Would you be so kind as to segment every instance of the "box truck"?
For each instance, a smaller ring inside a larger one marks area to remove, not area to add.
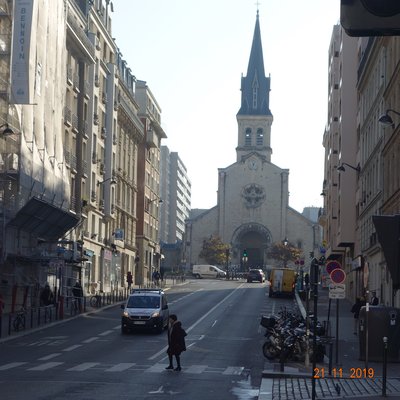
[[[272,268],[270,275],[270,280],[269,297],[278,296],[280,295],[294,297],[296,279],[297,277],[296,271],[288,268]]]

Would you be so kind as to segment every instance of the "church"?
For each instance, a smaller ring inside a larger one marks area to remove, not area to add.
[[[194,210],[186,223],[185,257],[186,265],[207,264],[199,255],[202,249],[203,241],[211,236],[219,236],[224,244],[230,244],[229,264],[244,270],[254,267],[269,269],[278,262],[267,258],[269,247],[274,243],[282,243],[286,241],[302,250],[302,258],[308,266],[310,252],[319,249],[320,239],[318,225],[289,206],[289,170],[280,168],[271,162],[271,130],[273,119],[269,104],[270,78],[265,76],[264,63],[260,29],[258,10],[246,76],[241,77],[241,104],[237,115],[238,131],[236,153],[236,162],[224,168],[218,168],[218,186],[217,205],[208,210]]]

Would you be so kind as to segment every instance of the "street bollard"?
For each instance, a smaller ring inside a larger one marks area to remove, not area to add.
[[[386,397],[386,387],[387,369],[387,353],[388,343],[388,339],[387,337],[383,337],[383,363],[382,382],[382,396],[385,397]]]

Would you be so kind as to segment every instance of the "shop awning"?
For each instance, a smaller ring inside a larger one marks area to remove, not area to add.
[[[79,220],[77,216],[54,205],[46,201],[33,197],[18,211],[16,215],[7,225],[12,226],[48,241],[52,240],[56,240],[62,237],[65,233],[78,224]]]

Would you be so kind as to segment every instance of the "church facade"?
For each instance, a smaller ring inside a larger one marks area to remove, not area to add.
[[[203,245],[203,241],[211,236],[219,236],[223,242],[231,246],[229,263],[243,270],[253,267],[262,267],[266,269],[276,265],[276,261],[269,260],[267,256],[269,247],[273,244],[287,240],[291,245],[302,249],[302,257],[308,265],[309,253],[319,248],[319,226],[289,206],[289,170],[280,168],[271,162],[272,149],[270,145],[273,116],[269,107],[270,78],[265,75],[258,11],[248,66],[247,75],[241,78],[241,104],[237,117],[238,128],[237,155],[236,162],[225,168],[218,168],[218,188],[217,205],[211,209],[192,213],[186,224],[185,256],[187,265],[207,263],[199,257]],[[242,256],[247,253],[247,258]]]

